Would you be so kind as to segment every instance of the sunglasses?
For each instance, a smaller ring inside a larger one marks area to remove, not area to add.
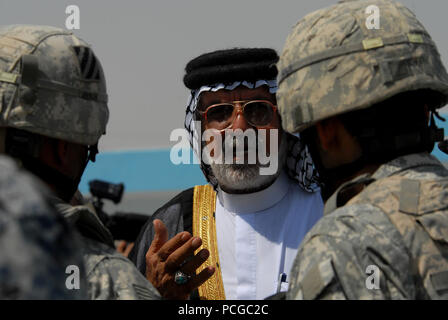
[[[237,114],[240,109],[245,119],[252,127],[264,127],[271,124],[277,109],[273,103],[267,100],[252,100],[250,101],[235,101],[228,103],[215,104],[207,107],[205,111],[198,111],[203,117],[207,126],[218,130],[222,130],[231,126]]]

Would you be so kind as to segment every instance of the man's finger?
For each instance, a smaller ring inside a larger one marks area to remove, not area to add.
[[[124,254],[125,250],[127,244],[126,241],[123,240],[119,242],[116,248],[116,249],[119,253]]]
[[[198,237],[194,237],[188,241],[176,250],[167,258],[166,263],[166,270],[169,272],[173,272],[179,269],[181,264],[188,258],[193,257],[194,251],[200,247],[203,241]]]
[[[202,249],[189,261],[182,266],[181,271],[189,275],[196,274],[196,269],[197,269],[208,259],[209,255],[209,251],[206,249]]]
[[[153,254],[159,251],[162,246],[167,242],[168,238],[168,231],[167,229],[161,220],[157,219],[156,218],[153,222],[154,229],[155,233],[154,238],[148,250],[148,254]]]
[[[197,288],[210,278],[214,273],[216,268],[212,267],[208,267],[203,270],[197,275],[192,278],[185,286],[186,286],[190,293],[191,292]]]
[[[182,232],[180,233],[179,233],[171,239],[166,242],[158,251],[157,253],[162,261],[166,261],[171,254],[183,245],[191,238],[191,234],[188,232]]]
[[[127,257],[128,257],[130,253],[133,248],[135,243],[134,242],[130,242],[132,243],[128,244],[123,253],[124,256]]]

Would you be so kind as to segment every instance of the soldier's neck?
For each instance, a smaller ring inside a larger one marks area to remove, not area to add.
[[[378,164],[367,164],[360,169],[349,175],[338,177],[333,180],[335,181],[329,181],[328,186],[323,194],[324,202],[343,184],[354,179],[359,176],[366,174],[373,174],[377,170],[380,165]],[[365,184],[359,183],[361,184],[356,184],[350,187],[340,191],[338,198],[338,203],[343,205],[358,194],[365,188]]]

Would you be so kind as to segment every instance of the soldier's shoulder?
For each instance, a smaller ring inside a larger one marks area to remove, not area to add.
[[[127,258],[118,252],[113,248],[101,242],[83,236],[83,250],[84,258],[88,275],[100,269],[107,270],[107,273],[114,274],[117,270],[121,270],[133,273],[138,271],[133,263]]]
[[[347,205],[337,209],[319,220],[307,234],[299,248],[296,264],[299,264],[302,271],[306,271],[310,267],[317,264],[321,261],[328,260],[336,263],[340,260],[346,259],[339,253],[346,252],[356,258],[357,254],[362,255],[365,248],[373,238],[382,235],[387,236],[383,231],[369,221],[365,219],[364,215],[375,216],[383,216],[377,207],[367,204],[356,204],[354,205]]]
[[[120,254],[113,248],[106,244],[91,238],[86,237],[82,236],[82,249],[85,262],[86,266],[86,270],[88,274],[90,273],[101,264],[107,263],[106,260],[115,259],[121,259],[121,257],[126,258]]]
[[[0,155],[0,200],[3,204],[3,208],[11,215],[34,215],[38,213],[47,213],[49,206],[48,202],[49,192],[47,188],[36,178],[30,174],[19,169],[16,164],[12,159]]]
[[[15,236],[26,239],[31,243],[38,242],[40,246],[45,242],[49,249],[53,249],[63,244],[68,245],[67,241],[61,241],[65,233],[67,240],[72,234],[72,230],[62,217],[57,212],[50,202],[50,192],[42,182],[29,173],[19,169],[13,160],[4,156],[0,156],[0,205],[2,213],[0,215],[0,225],[6,223],[5,228],[14,224],[16,227],[13,232],[7,232],[8,236]],[[10,243],[14,243],[11,238]],[[69,246],[72,248],[75,244]]]
[[[356,204],[346,205],[337,209],[321,218],[309,232],[304,240],[304,242],[316,236],[326,236],[349,240],[351,237],[358,236],[366,231],[366,228],[371,228],[378,229],[378,225],[377,222],[382,221],[383,224],[388,222],[381,209],[371,204],[361,203],[363,204]]]
[[[89,284],[90,299],[144,299],[149,300],[160,299],[160,296],[156,289],[146,280],[131,261],[113,249],[103,243],[90,239],[86,238],[86,243],[84,256],[87,272],[87,280]]]
[[[291,274],[291,290],[290,297],[296,298],[303,293],[305,299],[315,299],[325,291],[328,297],[356,299],[363,298],[379,298],[383,292],[371,292],[365,288],[366,271],[369,266],[374,265],[381,266],[381,272],[397,279],[398,283],[409,283],[409,268],[410,262],[404,242],[398,232],[380,209],[370,204],[355,204],[344,206],[325,216],[317,223],[307,235],[299,249]],[[308,288],[301,293],[299,288]]]
[[[303,243],[313,238],[318,237],[338,240],[364,250],[368,247],[372,247],[372,241],[375,241],[374,245],[378,250],[385,251],[390,250],[391,247],[403,249],[404,245],[402,237],[399,232],[389,218],[387,213],[383,207],[376,205],[375,201],[371,202],[367,201],[358,203],[349,203],[344,206],[337,209],[319,220],[309,233]],[[332,242],[333,246],[336,243]]]
[[[1,155],[0,157],[0,241],[1,246],[0,267],[2,271],[0,296],[4,298],[31,299],[55,299],[78,298],[86,294],[83,290],[68,292],[65,287],[66,269],[68,265],[82,266],[82,261],[79,245],[74,236],[74,232],[50,204],[49,199],[49,192],[43,184],[32,175],[19,169],[14,161]],[[22,270],[28,270],[25,274]],[[43,283],[42,279],[47,279]]]
[[[336,265],[345,266],[348,260],[358,263],[373,256],[380,256],[386,261],[393,263],[398,259],[405,259],[407,250],[400,234],[390,221],[385,213],[379,208],[371,204],[362,203],[349,205],[339,208],[330,214],[325,216],[319,220],[306,236],[299,249],[298,255],[301,259],[297,258],[302,266],[310,266],[324,260],[329,259]]]

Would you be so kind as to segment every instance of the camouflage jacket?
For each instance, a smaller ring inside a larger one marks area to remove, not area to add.
[[[18,169],[13,161],[1,155],[0,163],[0,299],[86,299],[86,292],[82,287],[78,290],[70,290],[66,285],[67,276],[66,271],[68,266],[77,265],[83,272],[81,248],[76,239],[74,231],[49,203],[49,191],[36,179],[30,175]]]
[[[371,176],[358,177],[354,180],[366,182],[366,187],[344,206],[337,208],[337,193],[354,181],[342,185],[326,203],[324,216],[309,232],[302,243],[292,269],[290,288],[287,294],[287,299],[448,299],[448,196],[448,171],[437,159],[426,153],[402,156],[383,165]]]
[[[58,199],[54,199],[56,207],[69,222],[70,224],[75,225],[82,237],[84,260],[86,271],[88,286],[88,295],[90,299],[151,300],[161,299],[159,293],[151,284],[136,268],[131,261],[116,251],[112,236],[109,231],[103,224],[93,210],[86,205],[76,206],[72,206]]]

